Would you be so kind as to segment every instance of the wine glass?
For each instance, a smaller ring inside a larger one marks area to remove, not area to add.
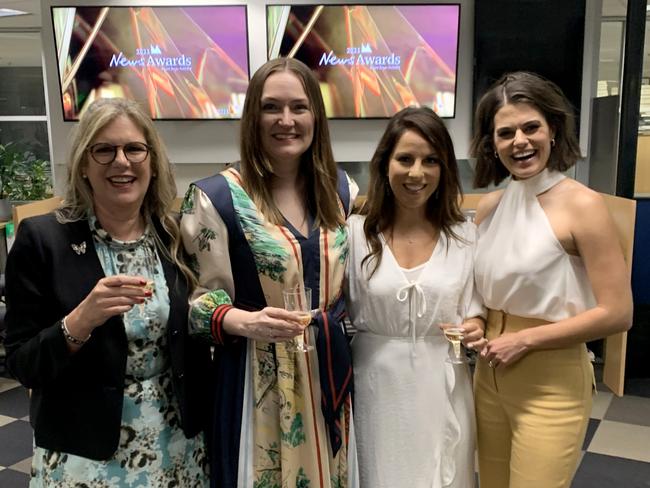
[[[313,346],[309,345],[305,343],[305,330],[312,320],[311,309],[311,288],[298,286],[297,287],[283,290],[283,297],[285,309],[289,311],[295,311],[300,312],[299,320],[303,327],[303,332],[291,340],[287,350],[294,352],[306,352],[313,350]]]
[[[147,307],[147,302],[154,296],[155,292],[155,283],[152,279],[147,279],[145,283],[141,285],[123,285],[127,287],[138,289],[142,288],[146,293],[147,291],[152,292],[150,296],[145,298],[143,302],[136,305],[139,312],[140,317],[146,320],[155,318],[155,313],[152,314]]]
[[[466,313],[455,315],[455,320],[451,323],[443,323],[443,332],[447,340],[451,343],[453,354],[449,357],[446,358],[446,362],[454,364],[461,364],[468,363],[469,359],[462,349],[462,341],[464,338],[462,326]]]

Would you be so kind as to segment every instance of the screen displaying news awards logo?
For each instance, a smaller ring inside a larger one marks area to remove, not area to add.
[[[363,43],[359,46],[347,47],[345,56],[338,56],[331,50],[327,53],[323,53],[319,62],[319,66],[362,66],[377,70],[397,70],[401,68],[401,61],[400,56],[393,53],[385,54],[381,54],[374,53],[369,43]]]
[[[154,67],[162,69],[164,71],[188,71],[192,69],[192,58],[183,54],[176,56],[165,56],[162,51],[159,45],[153,44],[145,48],[136,48],[135,56],[131,57],[126,56],[122,51],[112,56],[108,67]]]

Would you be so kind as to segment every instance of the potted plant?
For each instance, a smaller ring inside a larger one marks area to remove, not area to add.
[[[11,142],[4,144],[0,144],[0,220],[9,220],[11,216],[11,202],[19,202],[39,200],[49,197],[52,193],[50,165],[48,161],[39,158],[30,150],[21,148],[18,144]]]

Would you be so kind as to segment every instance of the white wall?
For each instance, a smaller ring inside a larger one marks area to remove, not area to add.
[[[176,165],[178,191],[182,195],[191,181],[218,171],[219,167],[214,163],[227,163],[238,159],[239,121],[161,121],[156,123],[167,146],[171,161]],[[99,5],[185,5],[185,0],[128,1],[120,0],[42,0],[42,32],[48,111],[50,122],[51,153],[55,178],[55,192],[59,194],[63,192],[69,137],[75,123],[63,121],[57,76],[55,45],[51,21],[50,6]],[[467,157],[471,126],[474,0],[457,0],[461,5],[461,20],[456,103],[456,118],[445,120],[454,141],[458,159]],[[335,158],[339,161],[369,161],[386,124],[387,120],[330,120],[330,127]],[[251,73],[266,61],[266,35],[265,6],[270,3],[282,4],[291,3],[315,3],[307,1],[278,1],[250,0],[246,2],[248,9],[249,55]],[[236,4],[238,0],[193,0],[190,4]],[[325,0],[321,3],[341,3],[336,0]],[[373,0],[373,3],[400,3],[392,2]]]

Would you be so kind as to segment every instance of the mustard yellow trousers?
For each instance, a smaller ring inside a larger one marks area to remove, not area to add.
[[[569,488],[578,462],[592,406],[593,371],[584,343],[567,348],[535,351],[529,353],[513,365],[492,369],[485,360],[478,360],[474,380],[480,488]],[[547,323],[541,320],[524,318],[490,310],[486,330],[487,339],[493,339],[506,332],[513,332]]]

